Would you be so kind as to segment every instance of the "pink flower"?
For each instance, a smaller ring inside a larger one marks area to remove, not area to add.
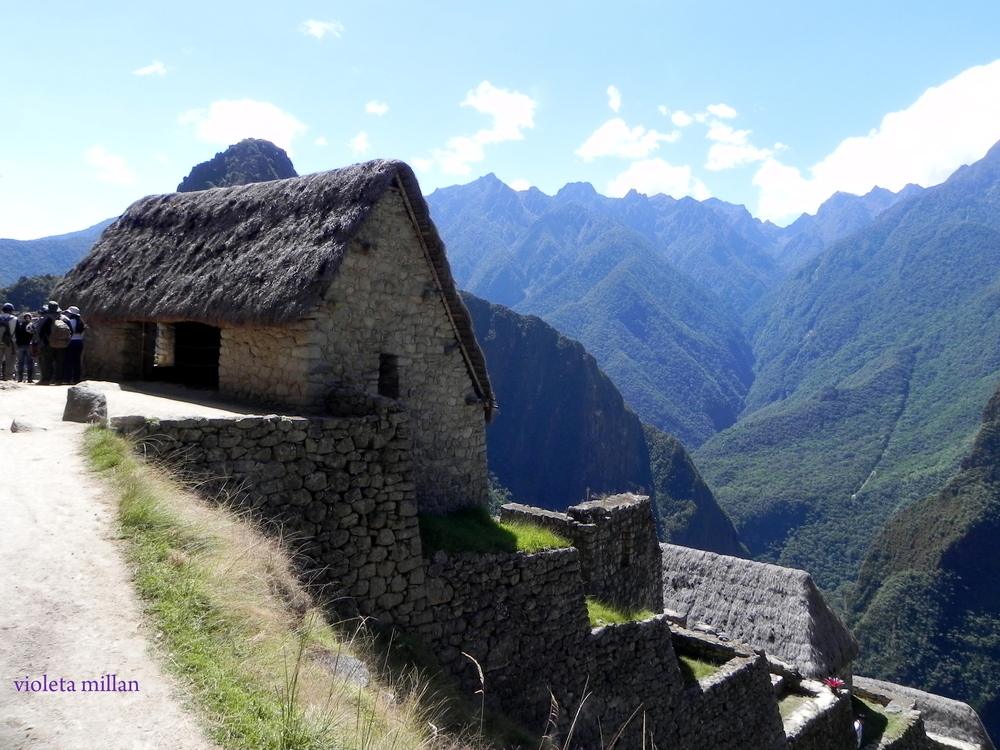
[[[836,692],[845,686],[844,680],[836,677],[825,677],[822,681],[831,691]]]

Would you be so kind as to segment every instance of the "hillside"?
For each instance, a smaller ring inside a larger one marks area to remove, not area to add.
[[[753,555],[811,571],[828,590],[852,579],[877,526],[902,507],[939,489],[954,472],[975,431],[978,410],[1000,375],[1000,147],[995,146],[980,163],[960,169],[946,182],[897,203],[862,230],[838,242],[800,268],[760,301],[751,316],[757,371],[740,424],[712,439],[694,455]]]
[[[752,378],[750,349],[736,322],[716,296],[672,265],[650,240],[607,213],[596,213],[577,201],[554,200],[536,191],[517,193],[493,178],[484,178],[467,186],[436,191],[429,199],[436,221],[449,249],[449,258],[459,284],[469,291],[522,312],[538,315],[588,348],[640,418],[677,437],[686,445],[697,445],[736,420]]]
[[[1000,573],[1000,550],[994,542],[1000,533],[1000,387],[983,410],[982,423],[971,450],[958,472],[940,492],[907,507],[886,524],[873,542],[849,601],[854,630],[863,648],[857,671],[919,687],[967,702],[976,707],[991,734],[995,736],[1000,727],[1000,596],[996,583]]]
[[[10,286],[20,278],[49,274],[60,276],[75,265],[89,250],[99,237],[101,233],[115,219],[108,219],[86,229],[75,232],[32,240],[0,239],[0,286]]]
[[[514,501],[559,511],[583,501],[588,495],[634,491],[652,494],[663,540],[731,555],[746,555],[731,522],[716,502],[679,441],[640,421],[613,384],[579,342],[568,339],[537,317],[522,315],[464,292],[463,299],[471,312],[478,339],[484,351],[499,410],[487,431],[489,468]]]

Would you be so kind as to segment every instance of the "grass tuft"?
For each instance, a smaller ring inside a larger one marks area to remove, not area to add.
[[[599,627],[649,619],[656,615],[652,611],[644,609],[634,610],[626,610],[601,601],[589,595],[586,599],[589,619],[591,627]]]
[[[490,516],[488,510],[482,507],[471,507],[447,515],[419,514],[420,532],[424,556],[429,557],[439,550],[451,553],[458,552],[470,552],[478,554],[521,551],[534,553],[539,550],[571,546],[568,541],[549,531],[527,523],[500,524]]]

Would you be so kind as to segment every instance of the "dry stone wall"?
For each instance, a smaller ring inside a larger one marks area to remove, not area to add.
[[[580,551],[582,572],[586,594],[628,610],[647,609],[656,613],[663,612],[661,556],[649,498],[630,493],[593,499],[569,508],[564,514],[513,503],[503,506],[500,519],[509,521],[522,520],[548,528],[570,540]]]
[[[399,190],[390,189],[373,209],[356,236],[322,302],[306,318],[311,348],[308,381],[310,399],[320,403],[331,389],[352,389],[399,399],[410,414],[418,499],[424,512],[441,512],[485,503],[488,488],[486,458],[484,405],[478,400],[459,342],[420,240]]]
[[[286,327],[222,328],[219,365],[219,391],[225,395],[254,403],[270,402],[308,409],[312,407],[308,386],[309,331],[304,322],[298,321]]]
[[[353,416],[321,418],[263,416],[155,421],[139,417],[117,418],[115,426],[138,437],[147,453],[161,457],[202,480],[203,491],[220,494],[265,521],[279,526],[286,539],[295,540],[306,563],[305,576],[329,594],[341,614],[370,616],[419,638],[471,699],[477,702],[482,689],[487,704],[498,706],[533,732],[548,732],[567,748],[604,747],[620,729],[619,748],[659,747],[698,750],[788,747],[765,657],[677,627],[664,614],[645,621],[590,629],[584,598],[584,555],[576,547],[534,554],[422,554],[408,417],[393,400],[342,392],[334,400],[336,407]],[[544,515],[548,522],[586,530],[589,539],[600,539],[600,524],[619,521],[609,539],[619,540],[622,525],[634,503],[627,497],[621,518],[610,512],[578,516],[594,524]],[[676,653],[696,653],[722,666],[696,684],[685,684]],[[797,750],[810,750],[836,734],[839,750],[844,730],[833,717],[825,729],[818,724],[798,738]]]
[[[285,538],[293,540],[307,564],[306,576],[349,615],[361,614],[404,626],[418,620],[426,605],[415,491],[411,477],[410,444],[406,414],[383,402],[369,417],[319,418],[268,416],[150,420],[140,417],[115,419],[116,426],[142,442],[144,452],[178,465],[185,474],[203,480],[202,491],[221,496],[267,523],[278,523]]]

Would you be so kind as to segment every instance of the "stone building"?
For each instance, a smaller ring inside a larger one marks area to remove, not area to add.
[[[60,302],[80,306],[89,324],[86,363],[87,376],[118,381],[165,380],[217,388],[222,395],[309,414],[363,415],[379,397],[397,402],[407,411],[420,510],[439,512],[482,502],[487,492],[485,429],[495,407],[484,358],[475,338],[467,310],[457,293],[443,247],[411,169],[401,162],[380,160],[304,177],[219,189],[147,197],[130,206],[55,291]]]

